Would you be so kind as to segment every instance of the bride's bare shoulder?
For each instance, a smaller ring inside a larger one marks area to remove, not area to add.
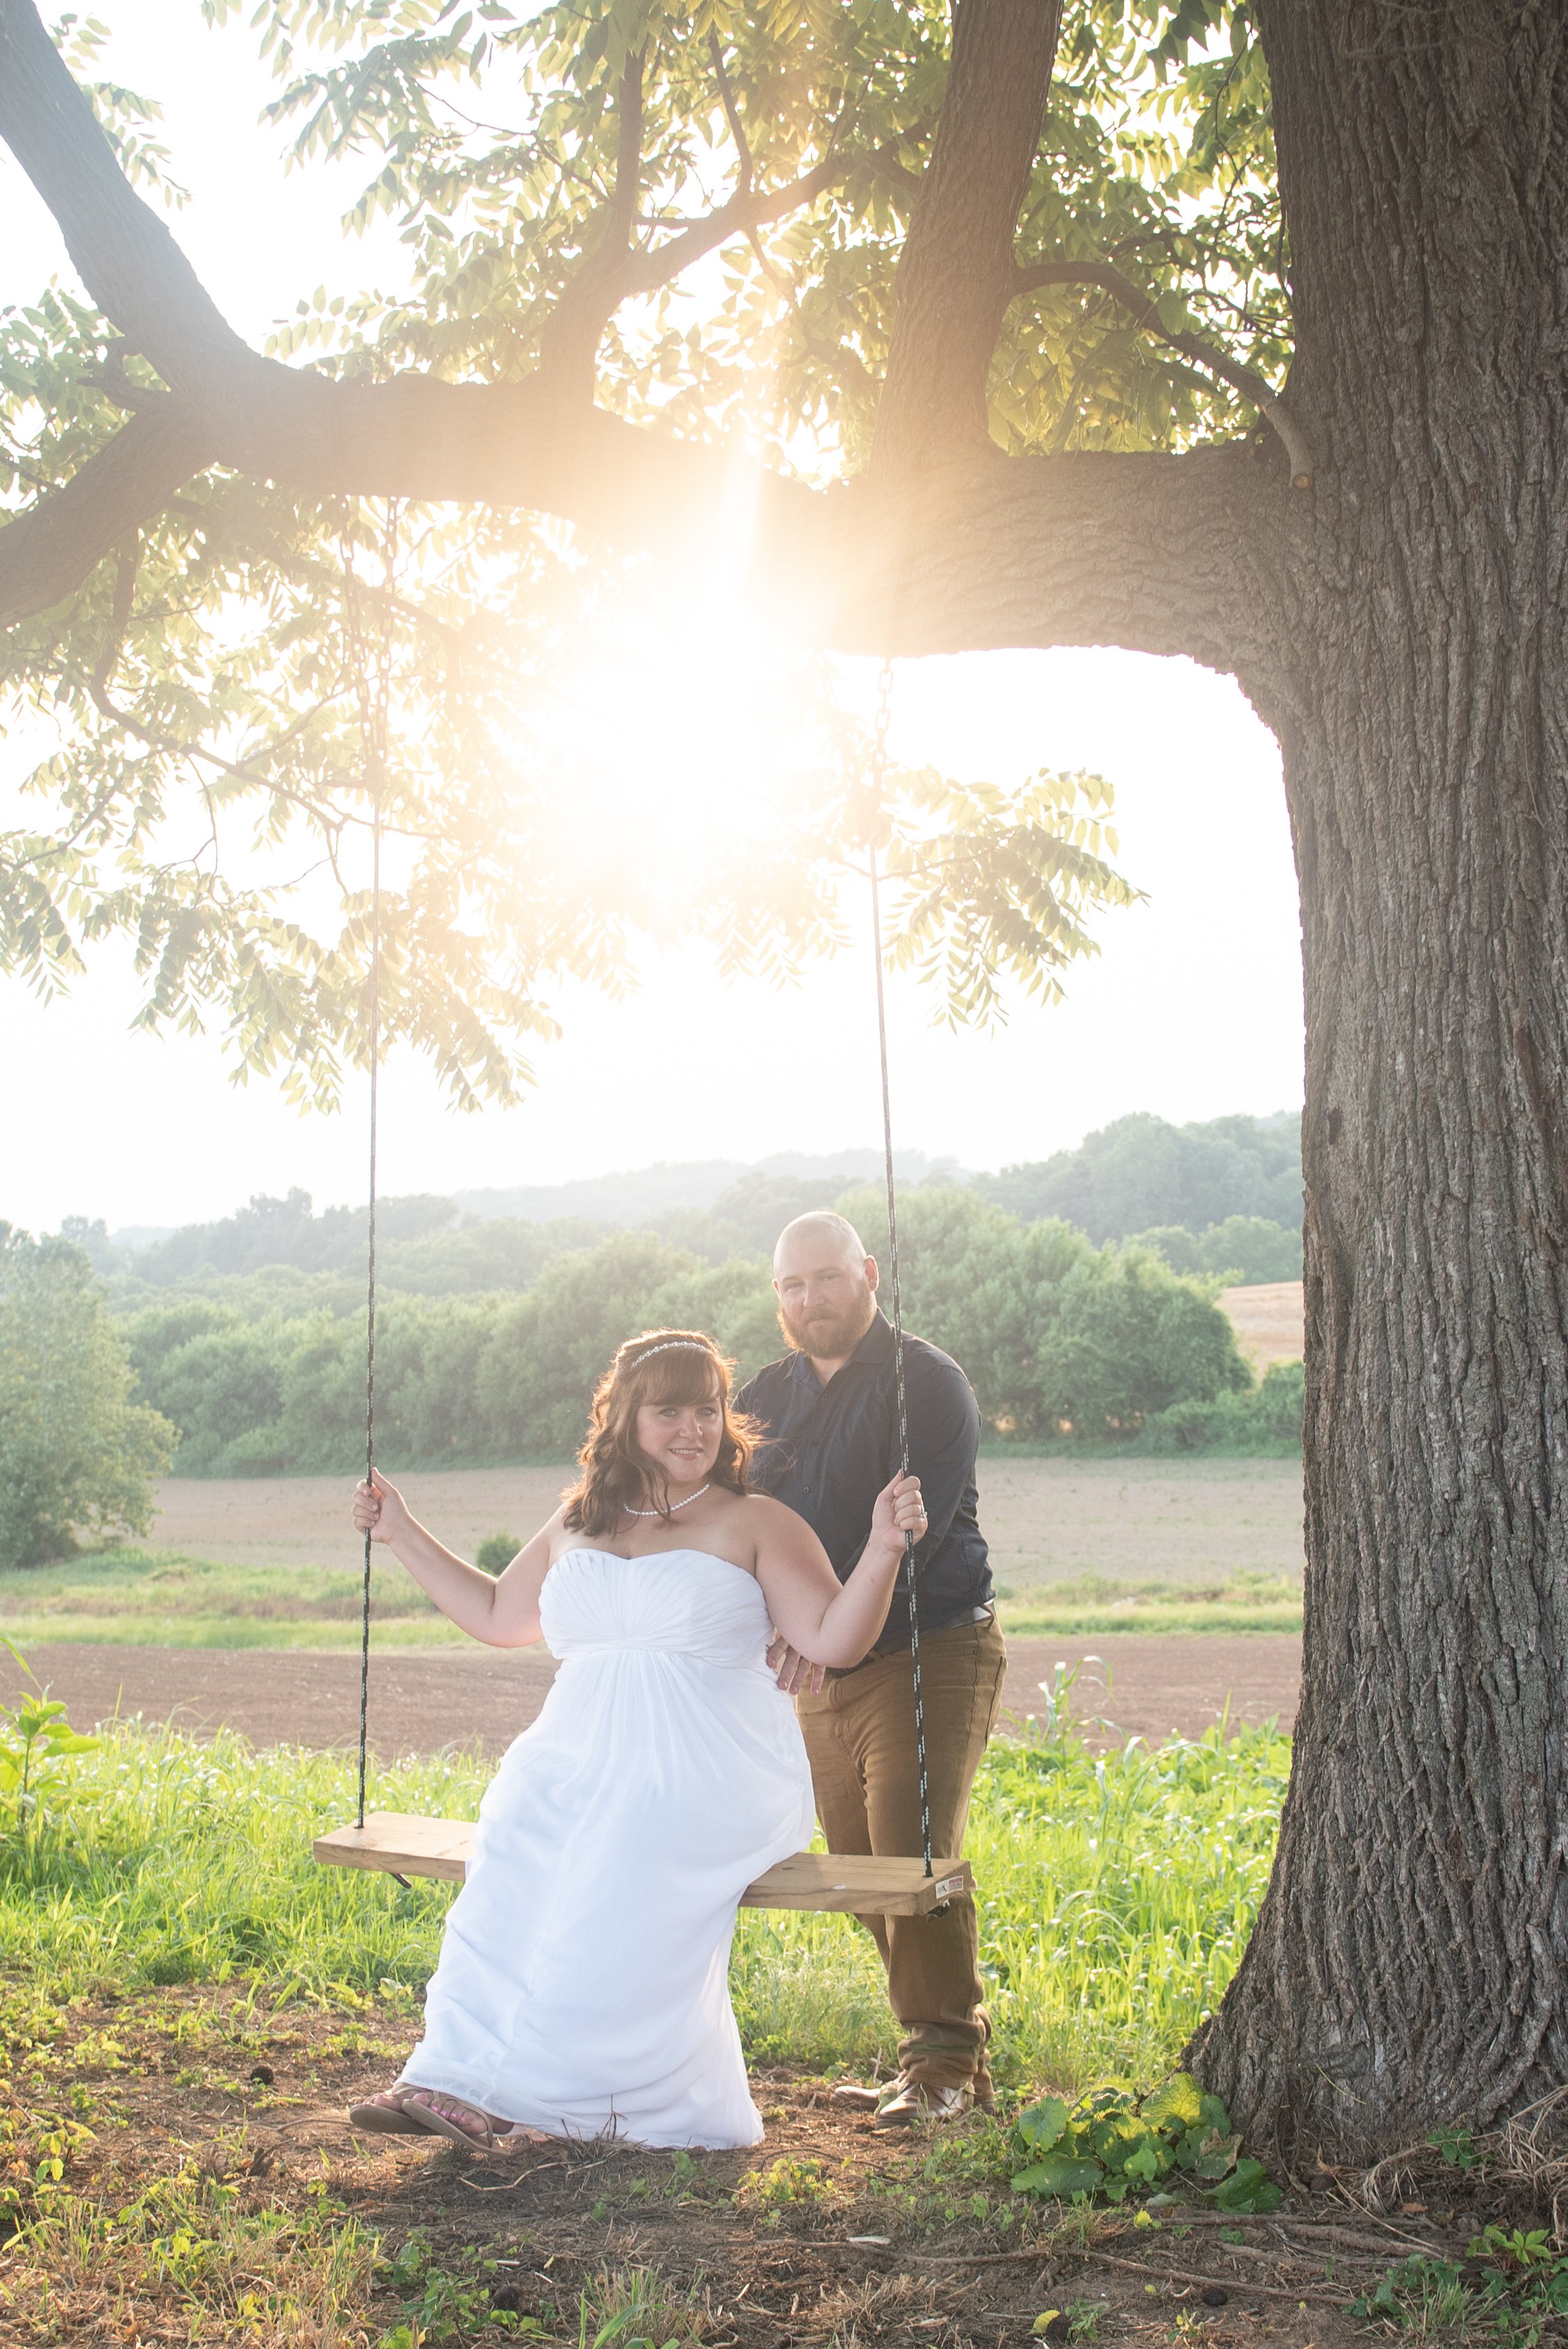
[[[796,1513],[773,1496],[755,1492],[735,1496],[739,1506],[750,1515],[753,1523],[759,1526],[767,1523],[781,1524],[796,1518]]]
[[[805,1520],[795,1511],[773,1496],[758,1494],[747,1494],[742,1504],[748,1513],[749,1528],[755,1538],[774,1545],[795,1542],[804,1537],[809,1543],[815,1540]]]

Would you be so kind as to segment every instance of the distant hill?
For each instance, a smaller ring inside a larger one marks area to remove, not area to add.
[[[434,1295],[527,1288],[554,1256],[594,1244],[616,1227],[650,1230],[711,1262],[768,1250],[783,1224],[807,1209],[828,1205],[852,1183],[881,1176],[881,1154],[871,1149],[822,1155],[780,1153],[753,1167],[736,1160],[668,1164],[552,1186],[382,1197],[378,1206],[378,1259],[386,1285]],[[111,1234],[80,1217],[67,1218],[64,1233],[85,1247],[99,1270],[154,1288],[286,1268],[303,1274],[364,1274],[368,1225],[365,1206],[315,1209],[309,1194],[296,1187],[281,1199],[259,1194],[230,1217],[169,1229]],[[900,1179],[909,1185],[967,1180],[955,1163],[912,1151],[896,1159]]]
[[[554,1256],[593,1245],[617,1227],[649,1231],[711,1263],[768,1251],[783,1224],[857,1185],[881,1184],[881,1152],[868,1147],[826,1154],[778,1152],[753,1165],[729,1159],[658,1164],[562,1184],[386,1197],[379,1204],[379,1261],[389,1288],[457,1295],[529,1287]],[[1262,1119],[1240,1115],[1178,1127],[1150,1113],[1131,1114],[1089,1135],[1078,1148],[985,1175],[965,1171],[955,1159],[902,1151],[896,1166],[905,1186],[961,1185],[1026,1221],[1059,1216],[1096,1241],[1141,1237],[1177,1270],[1264,1282],[1299,1278],[1301,1202],[1299,1119],[1294,1112]],[[259,1195],[231,1216],[164,1232],[149,1227],[114,1234],[74,1217],[64,1227],[102,1271],[151,1288],[287,1268],[299,1274],[363,1277],[368,1217],[364,1206],[315,1209],[309,1194],[296,1188],[281,1199]]]
[[[882,1154],[875,1149],[853,1149],[825,1154],[780,1152],[753,1164],[734,1160],[669,1163],[552,1185],[457,1192],[453,1203],[464,1216],[486,1221],[505,1217],[536,1223],[576,1216],[620,1226],[636,1225],[682,1208],[707,1212],[732,1187],[758,1177],[790,1177],[804,1183],[845,1185],[874,1178],[882,1172]],[[919,1184],[936,1180],[964,1182],[972,1179],[950,1158],[933,1159],[918,1151],[895,1153],[896,1169],[901,1180]]]
[[[1299,1112],[1290,1112],[1265,1118],[1233,1116],[1178,1126],[1147,1112],[1126,1116],[1090,1134],[1077,1149],[974,1178],[979,1194],[1026,1220],[1059,1216],[1101,1244],[1176,1226],[1197,1237],[1235,1217],[1258,1218],[1299,1233],[1302,1196]]]

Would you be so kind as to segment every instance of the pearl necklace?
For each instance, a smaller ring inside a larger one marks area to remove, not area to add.
[[[649,1510],[633,1508],[630,1505],[625,1505],[626,1512],[643,1517],[660,1516],[684,1508],[704,1495],[711,1487],[709,1483],[701,1487],[680,1503],[670,1505],[668,1510]]]

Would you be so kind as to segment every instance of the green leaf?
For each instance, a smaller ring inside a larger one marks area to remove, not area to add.
[[[1020,2111],[1015,2121],[1016,2133],[1025,2145],[1036,2153],[1042,2153],[1057,2144],[1067,2123],[1068,2108],[1066,2101],[1059,2096],[1052,2096]]]
[[[1153,2128],[1169,2130],[1194,2127],[1200,2121],[1203,2099],[1196,2083],[1189,2074],[1178,2072],[1144,2099],[1139,2107],[1140,2116]]]
[[[1236,2136],[1222,2138],[1211,2133],[1201,2140],[1192,2167],[1196,2177],[1206,2180],[1222,2178],[1235,2164],[1241,2139]]]
[[[1013,2191],[1064,2200],[1075,2193],[1095,2191],[1103,2183],[1104,2174],[1097,2162],[1075,2159],[1065,2154],[1051,2154],[1014,2175],[1011,2181]]]
[[[1283,2198],[1281,2189],[1270,2181],[1263,2165],[1254,2158],[1249,2158],[1238,2162],[1233,2172],[1214,2191],[1211,2199],[1219,2209],[1241,2212],[1262,2212],[1277,2208]]]

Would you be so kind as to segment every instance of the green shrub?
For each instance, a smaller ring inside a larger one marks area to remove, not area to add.
[[[1302,1447],[1305,1371],[1300,1361],[1272,1364],[1256,1386],[1212,1400],[1184,1400],[1152,1416],[1146,1422],[1137,1448],[1152,1454],[1211,1451],[1250,1455],[1289,1455]]]
[[[90,1260],[75,1244],[57,1238],[37,1239],[0,1224],[0,1567],[33,1566],[71,1552],[78,1532],[96,1536],[111,1527],[145,1533],[152,1512],[152,1481],[168,1467],[175,1432],[155,1411],[131,1402],[134,1376],[127,1348],[109,1316]]]
[[[1189,2074],[1177,2073],[1142,2099],[1114,2088],[1097,2089],[1071,2105],[1062,2096],[1051,2096],[1019,2112],[1011,2140],[1012,2154],[1025,2165],[1011,2178],[1014,2191],[1066,2201],[1081,2195],[1121,2201],[1133,2192],[1146,2194],[1178,2176],[1209,2195],[1220,2209],[1252,2213],[1277,2208],[1282,2197],[1256,2159],[1242,2158],[1223,2103],[1202,2092]]]
[[[475,1563],[481,1570],[493,1576],[498,1576],[504,1571],[522,1546],[520,1538],[511,1532],[497,1532],[487,1537],[479,1544],[475,1556]]]
[[[1235,1215],[1196,1234],[1183,1226],[1158,1226],[1135,1236],[1137,1243],[1155,1250],[1179,1273],[1223,1278],[1229,1283],[1245,1285],[1296,1280],[1302,1276],[1302,1247],[1299,1225],[1292,1227],[1262,1216]]]
[[[1250,1385],[1250,1373],[1237,1349],[1233,1330],[1203,1287],[1178,1276],[1150,1252],[1131,1245],[1102,1249],[1075,1267],[1064,1283],[1059,1315],[1040,1346],[1037,1414],[1045,1424],[1067,1423],[1081,1436],[1135,1432],[1143,1421],[1185,1397],[1207,1402]]]
[[[1151,1251],[1132,1245],[1096,1247],[1082,1232],[1056,1218],[1024,1224],[968,1190],[936,1188],[908,1194],[898,1212],[906,1322],[961,1362],[973,1383],[983,1416],[1011,1433],[1054,1435],[1064,1425],[1091,1439],[1137,1432],[1146,1416],[1188,1396],[1208,1400],[1250,1382],[1231,1324],[1212,1302],[1212,1284],[1180,1277]],[[885,1261],[885,1201],[868,1185],[839,1201],[874,1253]]]

